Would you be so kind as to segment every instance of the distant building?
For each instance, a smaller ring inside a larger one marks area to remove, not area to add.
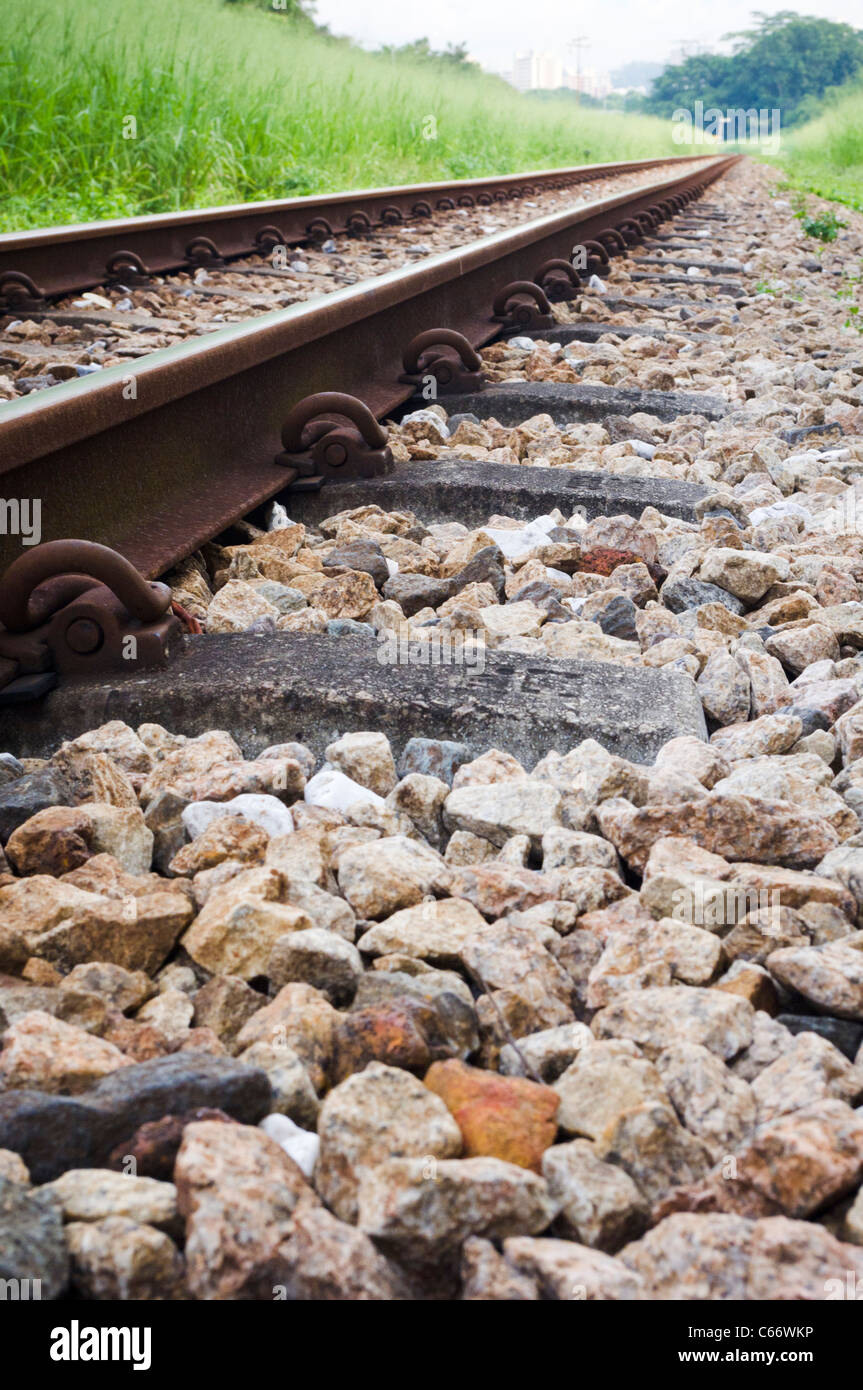
[[[593,68],[584,68],[579,72],[568,69],[556,54],[549,52],[535,52],[531,51],[514,54],[512,70],[499,74],[519,91],[568,89],[599,98],[605,97],[612,89],[608,73],[597,73]]]
[[[553,53],[528,51],[515,55],[513,60],[512,83],[519,91],[535,90],[539,89],[552,90],[563,85],[563,64]]]
[[[580,72],[564,71],[564,86],[571,90],[576,90],[582,93],[601,100],[613,90],[608,73],[598,73],[594,68],[583,68]]]

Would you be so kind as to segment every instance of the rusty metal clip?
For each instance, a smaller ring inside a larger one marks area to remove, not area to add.
[[[370,218],[365,211],[357,209],[351,212],[346,219],[346,228],[349,235],[353,237],[362,237],[369,233],[372,229],[372,223]]]
[[[595,274],[603,278],[609,273],[610,259],[608,250],[599,240],[588,240],[580,244],[589,253],[585,268],[589,274]]]
[[[46,542],[18,557],[7,569],[0,588],[0,667],[6,670],[5,682],[0,676],[0,706],[39,697],[56,684],[59,676],[78,677],[166,664],[181,636],[181,624],[171,612],[171,592],[167,585],[146,581],[129,561],[112,549],[93,542],[69,539]]]
[[[31,278],[22,272],[8,271],[0,275],[0,306],[7,307],[14,311],[44,306],[46,294],[34,284]]]
[[[460,333],[451,329],[441,328],[427,330],[414,337],[404,350],[403,357],[404,373],[399,376],[399,382],[413,385],[419,390],[430,377],[436,383],[435,396],[477,392],[485,388],[486,380],[481,371],[482,363],[480,357],[466,338]]]
[[[507,330],[527,331],[554,327],[555,323],[548,298],[541,287],[530,281],[515,281],[504,287],[497,294],[493,302],[493,317]]]
[[[624,237],[622,233],[619,229],[612,227],[607,227],[598,233],[597,240],[604,246],[610,256],[627,251],[627,245]]]
[[[566,302],[576,298],[582,281],[573,265],[567,260],[560,258],[552,258],[538,267],[534,275],[534,281],[544,292],[550,302]]]
[[[267,224],[256,232],[254,240],[256,251],[263,256],[270,256],[277,245],[287,245],[285,236],[279,228],[271,224]]]
[[[203,236],[195,236],[185,249],[185,256],[191,266],[202,268],[215,268],[224,266],[223,259],[216,245],[210,238]]]
[[[385,431],[365,404],[353,396],[338,392],[321,392],[307,397],[294,406],[284,422],[281,434],[284,451],[276,456],[275,463],[296,469],[301,476],[317,475],[324,478],[373,477],[391,473],[395,466]],[[341,416],[352,423],[347,427],[325,417],[332,415]]]
[[[325,218],[320,216],[315,218],[307,225],[306,232],[308,240],[313,244],[322,244],[328,240],[333,238],[334,232],[330,222]]]
[[[632,246],[644,238],[644,230],[635,219],[631,217],[627,217],[617,224],[617,229],[623,238],[627,246]]]
[[[118,250],[109,257],[105,265],[106,277],[109,281],[119,281],[130,287],[144,286],[149,283],[150,273],[137,253],[129,250]]]

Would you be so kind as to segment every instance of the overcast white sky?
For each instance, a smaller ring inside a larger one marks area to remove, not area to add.
[[[720,0],[563,0],[441,0],[411,5],[408,0],[372,0],[367,6],[354,0],[316,0],[316,17],[338,34],[346,34],[366,44],[405,43],[426,35],[436,48],[451,42],[464,42],[485,67],[495,70],[509,68],[513,52],[530,49],[556,51],[566,61],[566,40],[584,35],[592,42],[583,52],[582,65],[604,71],[632,60],[666,61],[682,39],[716,47],[724,33],[748,28],[753,10],[775,13],[786,8],[863,27],[862,0],[802,0],[798,7],[793,0]]]

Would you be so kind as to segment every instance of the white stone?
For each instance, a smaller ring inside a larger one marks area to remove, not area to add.
[[[293,819],[289,810],[277,797],[263,793],[244,793],[225,802],[203,801],[190,803],[182,812],[183,823],[191,838],[195,839],[204,832],[213,821],[226,816],[235,815],[262,828],[272,837],[292,833],[294,828]]]
[[[438,433],[442,439],[448,438],[450,434],[449,428],[445,421],[435,412],[429,409],[420,409],[402,418],[402,424],[413,422],[421,422],[432,426]]]
[[[626,441],[640,457],[649,460],[653,458],[656,452],[656,446],[635,438]]]
[[[267,530],[272,531],[283,529],[287,529],[294,524],[288,516],[285,506],[275,501],[271,503],[266,515]]]
[[[384,808],[386,799],[333,768],[325,767],[307,782],[304,793],[304,799],[309,804],[344,813],[353,805],[360,801]]]
[[[542,516],[520,528],[500,528],[482,527],[483,531],[500,549],[506,559],[514,559],[530,553],[537,548],[548,544],[548,532],[556,526],[557,522],[550,517]]]
[[[316,1164],[320,1147],[320,1139],[316,1133],[305,1130],[299,1126],[286,1115],[274,1113],[267,1116],[260,1122],[259,1127],[285,1151],[307,1178],[311,1178]]]

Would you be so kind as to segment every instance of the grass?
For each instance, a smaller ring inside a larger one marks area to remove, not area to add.
[[[208,0],[14,0],[3,0],[4,46],[0,58],[0,229],[4,230],[367,186],[678,153],[667,120],[576,109],[565,100],[531,104],[498,79],[476,71],[373,55],[274,13]]]
[[[783,134],[781,155],[768,161],[783,169],[789,186],[863,211],[863,85],[854,85],[828,105],[823,114],[799,128]]]

